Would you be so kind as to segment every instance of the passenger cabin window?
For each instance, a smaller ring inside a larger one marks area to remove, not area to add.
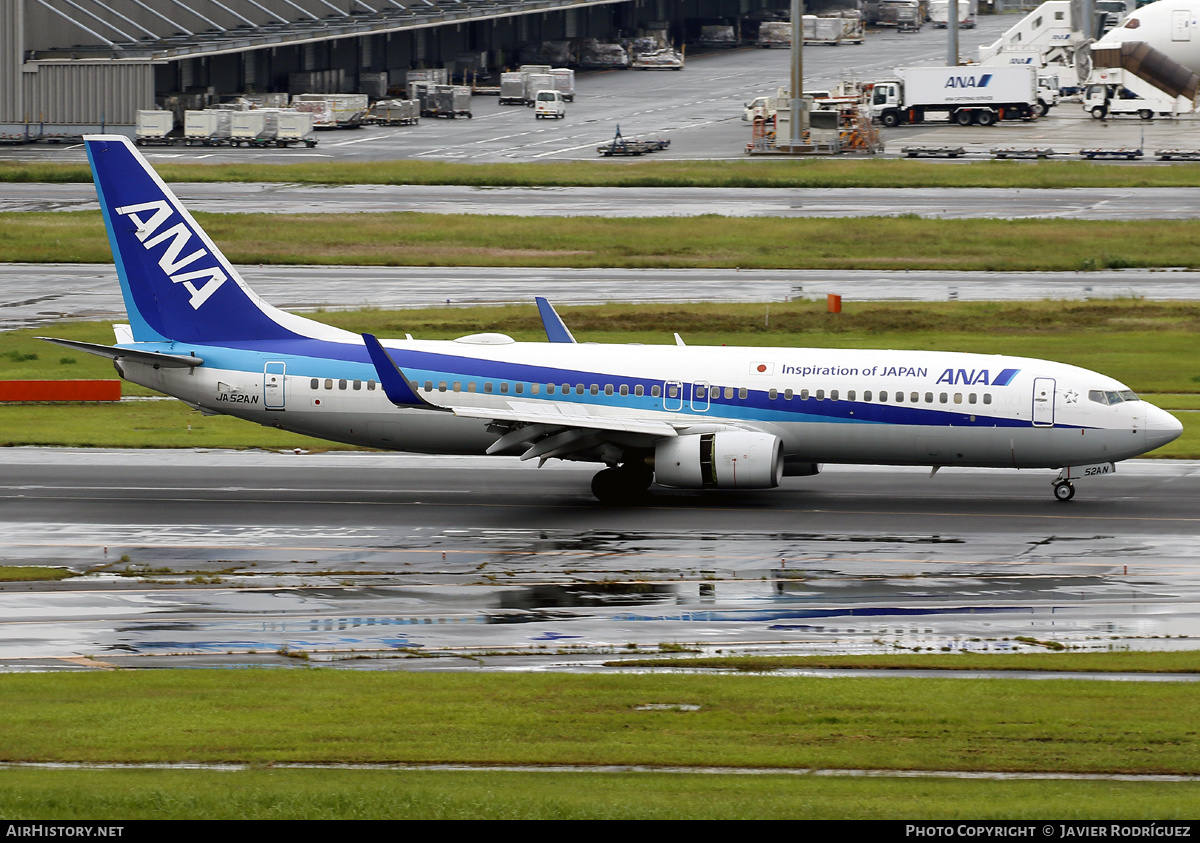
[[[319,389],[319,378],[313,378],[310,382],[310,389]]]

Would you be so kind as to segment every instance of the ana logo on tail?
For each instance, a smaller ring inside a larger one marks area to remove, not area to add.
[[[207,300],[228,278],[220,268],[215,266],[184,272],[179,272],[209,253],[202,248],[180,257],[194,234],[182,221],[160,233],[156,233],[172,215],[173,210],[166,200],[158,200],[145,203],[114,208],[118,215],[127,216],[137,225],[136,236],[147,251],[167,241],[166,248],[158,259],[159,266],[172,282],[183,285],[191,294],[189,302],[193,309],[199,309]],[[139,215],[147,212],[153,212],[148,220]],[[205,281],[199,288],[194,282],[201,280]]]

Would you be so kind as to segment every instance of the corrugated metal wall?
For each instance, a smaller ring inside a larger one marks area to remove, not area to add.
[[[23,110],[23,106],[20,68],[23,58],[22,50],[24,21],[22,0],[0,0],[0,123],[17,121]]]
[[[14,122],[26,121],[65,124],[135,124],[137,109],[150,109],[154,107],[154,66],[151,62],[109,63],[38,63],[26,64],[21,76],[24,112],[10,119]]]

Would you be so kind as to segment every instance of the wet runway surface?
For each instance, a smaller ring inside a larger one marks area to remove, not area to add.
[[[1037,218],[1097,220],[1192,219],[1200,215],[1200,188],[1074,188],[1064,189],[994,188],[753,188],[487,187],[443,185],[312,185],[268,183],[174,183],[171,188],[190,211],[228,213],[329,214],[403,212],[537,216],[647,217],[716,215],[742,217],[837,218],[910,215],[940,219],[979,218]],[[92,184],[5,184],[0,199],[0,212],[99,211],[99,205]]]
[[[16,449],[0,454],[0,564],[54,564],[94,573],[53,585],[5,584],[0,591],[5,670],[325,663],[360,669],[584,669],[609,659],[666,649],[758,653],[847,653],[915,650],[1191,649],[1200,635],[1200,565],[1193,552],[1200,527],[1200,464],[1148,460],[1120,465],[1118,475],[1081,485],[1074,501],[1060,505],[1049,493],[1053,472],[946,470],[830,467],[819,477],[790,479],[781,490],[735,495],[656,491],[647,506],[602,507],[587,492],[592,469],[570,465],[539,470],[506,459],[434,458],[384,454],[278,454],[227,452],[141,452]]]

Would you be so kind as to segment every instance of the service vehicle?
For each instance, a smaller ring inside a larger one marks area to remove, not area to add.
[[[535,93],[535,118],[539,119],[546,118],[560,119],[565,117],[565,100],[561,92],[557,90],[541,90]]]
[[[1038,93],[1036,68],[1028,65],[991,67],[969,66],[896,68],[895,77],[873,83],[869,101],[869,115],[886,127],[921,123],[933,114],[964,126],[973,124],[990,125],[1005,119],[1032,119],[1037,115]]]

